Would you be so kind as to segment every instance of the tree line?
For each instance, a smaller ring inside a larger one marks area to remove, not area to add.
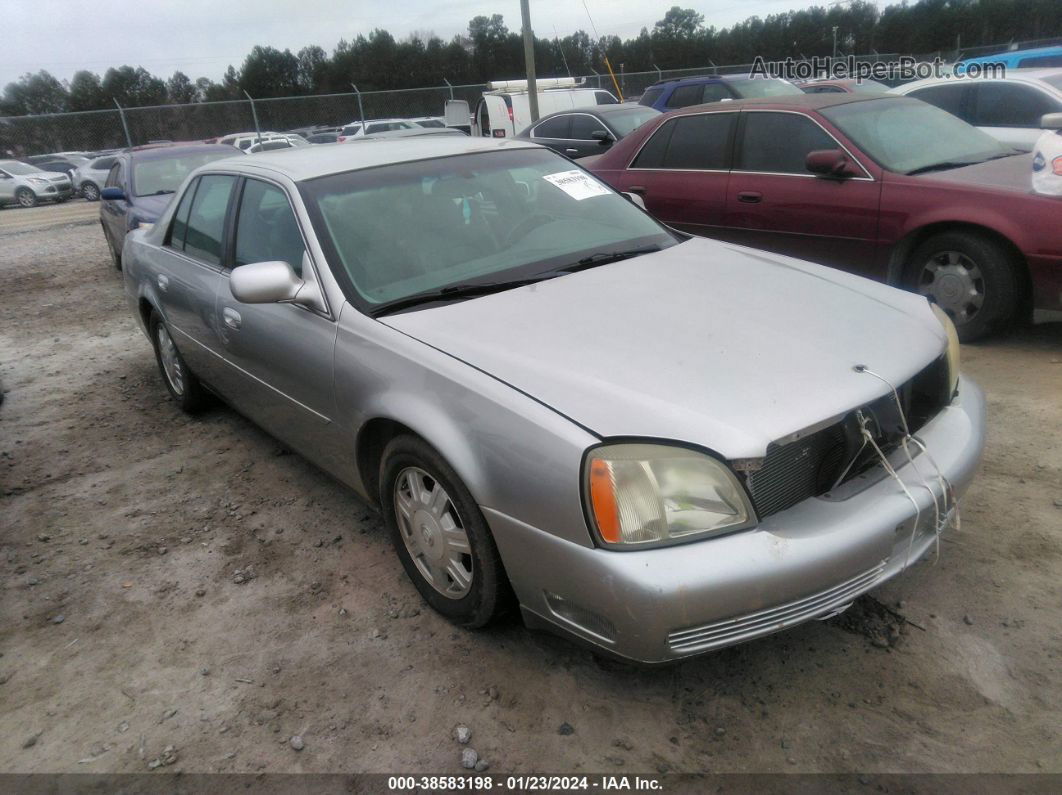
[[[638,71],[749,63],[759,54],[771,60],[831,55],[835,45],[843,54],[956,52],[961,48],[1062,35],[1062,3],[1057,0],[926,0],[889,6],[882,10],[865,0],[751,18],[719,30],[695,9],[674,6],[651,28],[644,28],[633,39],[605,36],[595,40],[582,30],[562,38],[534,40],[537,71],[541,76],[585,75],[605,72],[605,56],[616,70]],[[430,32],[416,32],[399,41],[382,28],[341,41],[330,55],[316,44],[294,52],[256,45],[238,68],[230,64],[221,80],[193,79],[179,70],[166,79],[129,65],[110,68],[102,76],[83,69],[64,82],[42,69],[7,85],[0,100],[0,117],[112,108],[114,98],[127,107],[175,103],[195,103],[242,98],[244,90],[256,98],[347,92],[354,83],[362,91],[441,85],[444,78],[455,84],[522,77],[524,69],[521,31],[508,29],[502,15],[473,17],[466,33],[445,41]]]

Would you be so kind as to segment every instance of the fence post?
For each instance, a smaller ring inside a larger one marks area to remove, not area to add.
[[[452,101],[454,98],[454,93],[452,84],[445,78],[443,78],[444,82],[446,83],[449,88],[450,98]]]
[[[116,98],[112,98],[119,112],[128,147],[133,148],[131,137],[125,116],[124,110],[117,100]]]
[[[351,85],[357,97],[358,106],[359,110],[359,116],[362,123],[363,129],[364,127],[365,119],[362,101],[361,93],[355,84],[351,83]]]
[[[245,89],[243,92],[250,103],[255,127],[256,139],[255,144],[261,144],[261,135],[259,123],[253,98],[249,94]]]
[[[592,71],[597,80],[597,88],[601,88],[601,75],[595,70],[590,66],[591,73]]]
[[[652,65],[657,72],[658,74],[658,82],[663,80],[662,79],[662,71],[658,65],[654,63]]]

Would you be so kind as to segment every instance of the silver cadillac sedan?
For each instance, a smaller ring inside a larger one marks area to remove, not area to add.
[[[949,319],[921,297],[809,263],[676,233],[569,161],[529,142],[441,136],[288,150],[213,162],[190,175],[156,225],[127,236],[123,256],[127,298],[155,350],[164,386],[181,409],[194,412],[212,392],[380,508],[410,581],[433,608],[461,626],[480,628],[516,605],[529,626],[549,629],[621,658],[650,663],[673,661],[833,614],[928,554],[957,518],[957,501],[971,479],[985,442],[983,393],[958,372],[958,342]]]

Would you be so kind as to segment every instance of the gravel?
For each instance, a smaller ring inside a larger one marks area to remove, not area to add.
[[[475,769],[479,759],[478,753],[473,748],[464,748],[461,753],[461,764],[466,769]]]

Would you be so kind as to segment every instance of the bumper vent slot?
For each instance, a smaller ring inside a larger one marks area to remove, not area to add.
[[[671,632],[668,636],[668,645],[672,651],[686,653],[708,650],[729,645],[774,632],[813,619],[847,603],[873,586],[881,577],[887,562],[884,560],[875,567],[837,585],[810,596],[761,611],[700,626]]]

